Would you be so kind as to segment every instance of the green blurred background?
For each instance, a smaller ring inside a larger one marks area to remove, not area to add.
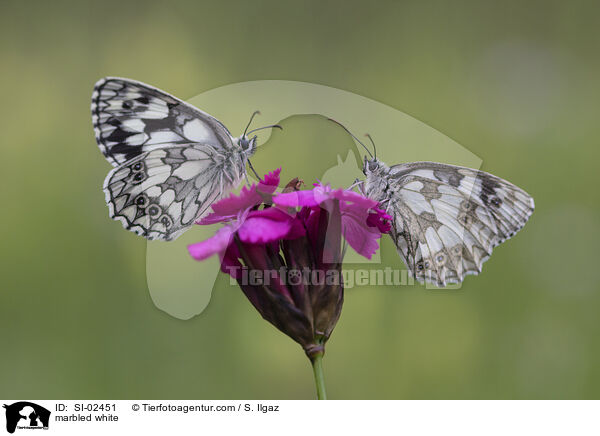
[[[348,289],[343,315],[328,345],[324,364],[329,397],[336,399],[499,398],[600,398],[599,296],[600,196],[598,189],[600,75],[599,8],[597,2],[523,1],[391,2],[244,2],[2,1],[0,8],[0,93],[2,225],[0,313],[0,398],[176,399],[261,398],[296,399],[315,398],[311,370],[301,348],[262,320],[238,289],[221,275],[206,312],[188,321],[175,319],[155,307],[146,287],[145,242],[109,219],[100,186],[109,168],[95,145],[89,111],[93,82],[106,75],[130,77],[150,83],[185,99],[219,86],[248,80],[277,79],[305,81],[341,88],[377,100],[409,114],[449,136],[483,160],[482,168],[518,184],[534,196],[537,209],[528,225],[515,238],[495,250],[482,275],[468,278],[460,291],[425,290],[422,286]],[[286,136],[274,134],[268,152],[256,157],[259,173],[289,161],[306,174],[283,173],[285,177],[315,178],[315,155],[291,144],[328,143],[320,152],[333,164],[340,149],[354,147],[349,138],[321,118],[297,117],[285,121]],[[396,265],[391,244],[384,243],[382,256],[385,264]]]

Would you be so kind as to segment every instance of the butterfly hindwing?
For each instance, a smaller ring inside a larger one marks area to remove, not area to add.
[[[491,174],[467,168],[429,162],[417,162],[392,166],[388,174],[389,194],[387,206],[388,211],[393,217],[391,236],[408,268],[419,281],[427,281],[439,286],[461,282],[466,275],[480,273],[483,264],[489,257],[494,247],[512,236],[524,226],[533,211],[534,205],[532,197],[516,186]]]
[[[232,169],[223,171],[222,155],[210,147],[191,144],[152,150],[143,154],[110,171],[105,181],[104,190],[111,217],[120,221],[125,228],[149,239],[157,239],[170,240],[174,239],[199,218],[206,214],[211,204],[217,200],[237,184],[240,169],[234,165],[227,167]]]
[[[184,102],[160,90],[140,82],[127,79],[108,77],[96,83],[92,97],[92,119],[98,145],[109,162],[116,166],[154,149],[172,145],[195,143],[208,143],[216,147],[232,149],[232,139],[228,130],[215,118]]]

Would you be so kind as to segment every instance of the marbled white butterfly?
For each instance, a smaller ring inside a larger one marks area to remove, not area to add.
[[[366,149],[371,159],[365,155],[363,169],[366,179],[357,183],[363,194],[378,202],[392,218],[390,235],[401,257],[414,278],[421,282],[428,282],[440,287],[453,283],[462,282],[466,275],[480,273],[484,262],[490,257],[493,248],[516,234],[525,224],[534,210],[534,199],[522,189],[492,174],[464,167],[432,162],[415,162],[389,166],[378,160],[363,143],[342,126],[349,133]]]
[[[125,228],[149,239],[171,240],[176,238],[209,210],[211,204],[236,187],[246,175],[246,166],[256,149],[256,136],[249,138],[247,130],[238,138],[234,138],[223,124],[208,114],[154,87],[128,79],[107,77],[96,83],[92,97],[91,113],[97,142],[106,159],[115,167],[107,176],[104,183],[105,196],[111,218],[121,221]]]

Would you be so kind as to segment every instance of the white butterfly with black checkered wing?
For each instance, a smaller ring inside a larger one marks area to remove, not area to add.
[[[235,139],[223,124],[208,114],[160,90],[140,82],[121,78],[104,78],[95,85],[92,97],[92,119],[98,145],[108,161],[115,167],[108,175],[104,183],[104,190],[111,217],[121,222],[125,228],[149,239],[173,240],[207,212],[211,204],[236,187],[246,174],[246,162],[256,149],[256,137],[249,139],[244,135]]]
[[[376,159],[369,160],[365,159],[364,171],[366,176],[362,189],[365,194],[380,203],[392,217],[392,229],[390,233],[400,255],[415,278],[422,282],[426,281],[442,287],[449,283],[459,283],[469,274],[478,274],[496,246],[512,236],[524,226],[534,210],[534,199],[520,188],[491,174],[468,168],[430,162],[418,162],[396,165],[389,167]]]

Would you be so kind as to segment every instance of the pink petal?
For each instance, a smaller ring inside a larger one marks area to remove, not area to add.
[[[367,220],[367,225],[370,227],[375,227],[382,233],[388,233],[391,229],[391,216],[386,213],[381,209],[373,209],[369,214]]]
[[[197,222],[197,224],[205,225],[217,223],[218,222],[229,221],[235,218],[239,212],[259,204],[262,202],[262,197],[257,192],[257,185],[253,185],[249,188],[244,186],[238,195],[233,194],[220,200],[212,205],[213,212],[204,218]]]
[[[267,218],[279,221],[288,221],[294,217],[295,213],[291,214],[284,210],[280,208],[276,207],[268,207],[258,210],[253,210],[248,213],[248,218],[253,217],[260,217]]]
[[[354,216],[346,215],[342,216],[343,231],[344,237],[350,246],[359,254],[369,259],[373,256],[379,247],[377,240],[382,235],[378,232],[369,231],[365,223],[357,221]]]
[[[375,201],[355,192],[347,190],[337,190],[333,192],[333,196],[339,200],[345,202],[349,202],[364,209],[370,209],[376,207],[379,203]]]
[[[259,188],[262,192],[273,193],[279,185],[280,181],[280,177],[281,167],[275,170],[270,172],[264,176],[262,180],[260,180],[259,184]]]
[[[273,202],[281,206],[290,207],[295,207],[304,206],[311,207],[319,205],[330,199],[337,199],[342,202],[354,204],[365,209],[373,208],[379,204],[377,202],[361,195],[355,192],[342,189],[338,189],[334,190],[328,185],[315,184],[313,189],[280,194],[274,197]]]
[[[223,255],[228,246],[231,242],[233,235],[233,227],[227,226],[218,230],[215,235],[208,239],[194,244],[188,245],[188,252],[193,258],[200,261],[212,256],[212,255],[217,254]]]
[[[268,207],[261,210],[254,210],[249,212],[248,218],[262,218],[272,220],[275,225],[279,222],[284,222],[289,224],[289,232],[281,237],[285,239],[294,239],[306,234],[302,219],[297,218],[297,213],[291,214],[285,210],[278,207]]]
[[[279,206],[288,207],[293,207],[306,206],[310,207],[320,204],[320,199],[316,198],[313,190],[303,190],[301,191],[297,191],[286,193],[279,194],[273,198],[273,202]]]
[[[265,243],[270,242],[284,238],[290,230],[291,226],[290,220],[285,221],[281,221],[259,216],[260,217],[249,217],[239,229],[237,234],[242,242],[254,244],[259,243]]]

